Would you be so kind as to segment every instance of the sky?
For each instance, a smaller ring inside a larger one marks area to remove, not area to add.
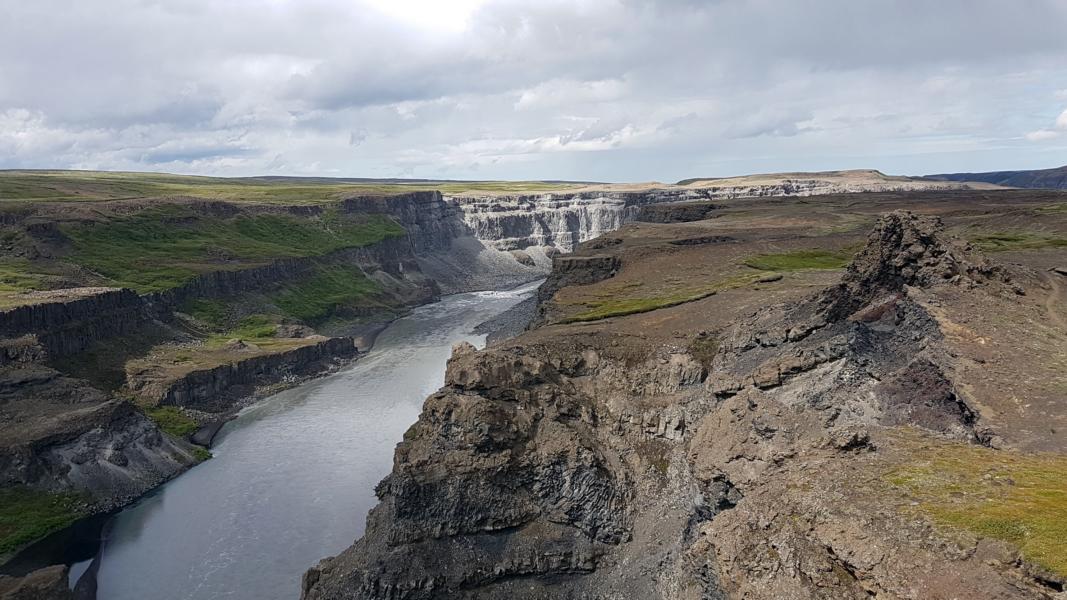
[[[0,0],[0,168],[63,168],[150,171],[229,176],[274,175],[612,181],[659,181],[765,172],[874,168],[893,174],[1047,168],[1067,164],[1067,0],[529,0]]]

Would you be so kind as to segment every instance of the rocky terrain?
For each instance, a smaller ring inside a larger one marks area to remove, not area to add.
[[[642,248],[610,233],[620,228],[679,227],[718,221],[726,204],[762,209],[766,198],[868,190],[967,189],[971,185],[890,178],[875,172],[802,174],[641,186],[590,186],[574,184],[501,184],[480,192],[450,185],[423,190],[393,183],[383,188],[350,183],[235,181],[160,176],[15,172],[0,175],[0,452],[0,494],[10,494],[11,514],[0,514],[0,558],[81,516],[119,507],[209,456],[205,449],[219,424],[254,397],[337,368],[371,344],[376,332],[407,309],[459,291],[504,288],[553,273],[541,291],[539,307],[525,306],[506,327],[516,331],[531,313],[543,325],[595,322],[614,315],[682,304],[774,278],[765,272],[699,282],[717,272],[687,273],[685,286],[676,268],[660,266],[638,286],[663,287],[664,300],[626,297],[638,287],[607,290],[575,311],[570,294],[608,280],[625,280],[629,261],[619,253],[648,254],[647,267],[676,253],[699,254],[713,246],[734,247],[731,235],[695,233]],[[656,426],[667,436],[679,436],[677,413]],[[605,526],[612,545],[623,541],[626,523]],[[860,218],[850,214],[836,226],[855,229]],[[693,369],[671,356],[671,369]],[[669,377],[656,383],[674,389]],[[566,255],[583,241],[582,252]]]
[[[349,549],[307,571],[303,597],[309,600],[369,598],[1059,598],[1067,581],[1064,517],[1067,512],[1065,379],[1067,196],[1053,192],[979,191],[901,192],[679,204],[677,214],[659,204],[651,217],[579,246],[573,255],[558,258],[540,294],[535,327],[481,351],[462,345],[453,350],[444,387],[426,400],[421,417],[396,448],[393,471],[377,488],[380,503],[368,517],[366,534]]]

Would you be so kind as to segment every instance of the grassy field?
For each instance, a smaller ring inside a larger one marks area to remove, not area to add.
[[[177,438],[184,438],[195,432],[199,427],[197,423],[191,418],[185,415],[175,406],[159,406],[144,409],[145,414],[152,420],[165,432]]]
[[[101,223],[66,226],[64,232],[74,245],[69,260],[105,277],[115,285],[129,287],[142,293],[163,290],[178,286],[205,272],[230,268],[246,268],[278,258],[320,256],[336,250],[373,244],[389,237],[403,235],[403,228],[385,216],[371,215],[351,218],[339,216],[314,220],[267,214],[228,218],[199,216],[181,207],[174,206],[145,211],[132,216]]]
[[[916,509],[946,530],[963,530],[975,535],[1005,541],[1017,547],[1026,559],[1063,576],[1067,576],[1067,457],[1060,455],[1025,454],[994,450],[967,444],[937,443],[916,453],[922,459],[888,473],[885,479],[893,485],[906,489],[917,503]]]
[[[992,252],[1062,247],[1067,247],[1067,238],[1045,234],[1038,234],[1023,232],[1000,232],[970,236],[969,241],[982,250]]]
[[[282,290],[272,296],[273,303],[287,315],[298,318],[309,323],[317,323],[350,307],[374,305],[373,296],[380,291],[379,285],[358,271],[350,267],[338,266],[321,266],[311,278],[286,285]]]
[[[154,173],[71,171],[0,171],[0,201],[95,201],[186,196],[220,200],[286,204],[321,204],[356,195],[398,194],[418,190],[436,190],[447,194],[478,193],[513,193],[561,190],[576,187],[581,184],[531,181],[521,182],[477,182],[378,180],[355,181],[324,178],[224,178],[188,176]]]
[[[674,306],[702,299],[722,291],[750,284],[758,280],[764,274],[740,274],[715,283],[698,287],[686,287],[670,290],[661,291],[653,295],[648,295],[625,297],[614,297],[585,303],[588,309],[563,319],[561,322],[565,323],[593,321],[613,317],[641,313]]]
[[[766,271],[787,272],[814,269],[838,269],[846,267],[852,259],[852,253],[844,251],[831,251],[819,249],[811,249],[780,253],[759,255],[745,260],[744,264],[752,268]]]
[[[84,509],[79,497],[74,494],[53,494],[22,487],[0,489],[0,557],[7,555],[21,546],[67,526],[84,515]]]

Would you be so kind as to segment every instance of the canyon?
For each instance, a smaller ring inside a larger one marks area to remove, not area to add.
[[[211,432],[252,400],[358,361],[385,323],[447,294],[508,287],[545,277],[528,332],[494,341],[487,350],[456,347],[442,390],[432,395],[397,450],[394,471],[377,489],[381,501],[356,547],[308,571],[303,584],[306,598],[559,597],[840,597],[873,589],[910,598],[894,580],[911,581],[913,564],[902,559],[878,571],[860,558],[864,527],[842,511],[853,501],[880,516],[877,532],[887,532],[882,551],[910,549],[943,568],[1022,597],[1039,597],[1063,582],[1054,565],[1018,559],[997,545],[995,569],[921,540],[938,534],[894,513],[881,500],[800,490],[804,476],[833,489],[909,464],[925,443],[1059,452],[1059,437],[1027,433],[1038,407],[1011,414],[992,400],[1002,381],[966,378],[970,346],[956,347],[955,310],[1002,310],[1055,294],[1059,281],[1041,273],[1058,266],[1061,194],[1002,190],[986,184],[925,181],[860,171],[681,182],[670,186],[572,185],[547,190],[350,192],[322,201],[244,201],[192,196],[8,202],[0,217],[5,258],[0,303],[0,487],[77,498],[61,520],[116,509],[205,459]],[[175,240],[138,240],[156,271],[131,269],[95,252],[129,231],[180,231]],[[817,507],[848,531],[800,530],[785,514],[809,514]],[[963,236],[1016,262],[995,266],[952,236]],[[769,546],[803,564],[797,571],[761,554]],[[1022,336],[1030,325],[1014,320],[996,334]],[[944,590],[961,582],[925,580],[917,589]],[[942,217],[946,224],[911,213],[880,214],[898,208]],[[32,534],[6,547],[8,554],[32,541]],[[1062,416],[1046,403],[1042,415],[1057,422]],[[1040,217],[1041,235],[1026,233]],[[752,534],[761,518],[773,524]],[[836,481],[839,468],[856,473]]]

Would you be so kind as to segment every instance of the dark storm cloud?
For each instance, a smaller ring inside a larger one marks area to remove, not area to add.
[[[440,14],[443,3],[417,0],[313,1],[105,0],[98,2],[0,0],[0,166],[156,169],[225,174],[281,173],[371,176],[524,177],[632,180],[773,170],[867,166],[902,172],[1045,166],[1065,161],[1067,86],[1067,1],[944,0],[937,2],[866,0],[642,1],[490,1]],[[446,26],[458,14],[466,24]]]

